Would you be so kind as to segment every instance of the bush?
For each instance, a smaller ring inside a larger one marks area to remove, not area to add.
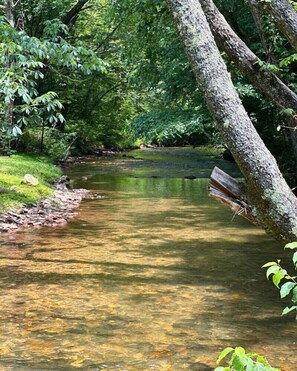
[[[70,154],[71,147],[75,139],[76,133],[67,134],[60,131],[54,128],[45,128],[44,133],[43,144],[42,141],[42,134],[40,129],[32,128],[28,128],[24,133],[20,140],[19,146],[22,151],[29,153],[42,153],[48,156],[53,162],[61,161],[65,160]]]

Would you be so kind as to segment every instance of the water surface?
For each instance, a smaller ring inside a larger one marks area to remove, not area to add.
[[[1,294],[0,319],[0,370],[7,370],[174,370],[213,370],[218,352],[227,346],[240,346],[265,354],[274,366],[282,366],[283,370],[296,370],[296,323],[293,316],[280,317],[281,310],[289,302],[278,300],[278,292],[265,278],[261,265],[272,259],[284,257],[283,249],[260,230],[209,198],[207,194],[207,178],[216,163],[232,175],[239,175],[235,165],[215,158],[207,150],[186,148],[174,149],[141,150],[109,158],[88,158],[82,163],[69,166],[66,171],[74,180],[74,185],[91,189],[98,197],[83,202],[76,217],[68,225],[54,228],[29,229],[11,236],[1,236],[0,257],[0,290]],[[190,175],[197,176],[194,180],[183,178]]]

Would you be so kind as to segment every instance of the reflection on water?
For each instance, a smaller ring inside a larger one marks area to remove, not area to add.
[[[0,248],[0,286],[2,301],[0,309],[0,370],[19,370],[213,370],[217,354],[223,347],[239,345],[266,354],[271,363],[289,371],[295,370],[296,342],[296,323],[293,317],[279,317],[285,303],[278,301],[278,293],[266,279],[260,266],[268,260],[283,256],[283,250],[259,230],[238,217],[233,218],[233,214],[207,197],[206,191],[207,179],[188,180],[182,177],[191,174],[208,176],[215,159],[190,149],[183,151],[179,150],[136,151],[133,156],[138,158],[88,159],[85,164],[72,166],[66,171],[76,179],[76,185],[88,187],[105,198],[83,201],[78,217],[66,226],[28,230],[2,241]],[[220,165],[236,172],[232,165],[220,161]],[[88,176],[88,180],[81,180],[81,176]]]

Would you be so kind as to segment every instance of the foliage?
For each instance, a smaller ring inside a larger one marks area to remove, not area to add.
[[[55,162],[64,160],[70,155],[72,146],[76,139],[76,132],[64,133],[54,128],[44,128],[44,130],[33,127],[27,129],[24,134],[21,138],[18,144],[18,148],[27,153],[39,153],[41,152],[48,156],[51,160]]]
[[[63,69],[71,72],[77,70],[88,75],[95,71],[105,72],[106,64],[95,53],[81,45],[72,45],[61,35],[67,35],[68,29],[61,21],[54,19],[44,21],[43,33],[40,38],[30,36],[23,30],[19,31],[6,21],[5,17],[0,17],[0,24],[0,128],[10,138],[19,136],[24,128],[30,124],[42,124],[57,125],[66,121],[61,113],[62,104],[55,92],[49,90],[40,95],[40,86],[48,69]]]
[[[297,311],[297,276],[292,275],[288,274],[287,270],[280,265],[281,261],[278,260],[276,261],[269,262],[263,265],[263,268],[268,268],[266,273],[267,279],[272,275],[272,280],[274,284],[280,291],[280,297],[283,298],[288,297],[286,296],[291,295],[291,300],[294,305],[290,307],[286,307],[281,314],[283,315],[287,314],[293,311]],[[284,249],[290,249],[292,250],[297,249],[297,242],[293,242],[286,245]],[[295,270],[297,270],[297,250],[293,255],[292,259]],[[297,314],[296,317],[297,320]]]
[[[274,368],[269,364],[265,357],[261,356],[254,352],[246,353],[245,349],[241,347],[231,348],[233,347],[226,347],[220,354],[217,360],[218,366],[228,355],[232,357],[229,360],[226,367],[221,366],[216,368],[215,371],[245,371],[243,370],[250,371],[280,371],[280,369]]]
[[[17,207],[25,203],[28,204],[33,203],[38,200],[51,194],[52,194],[52,190],[47,186],[48,182],[51,182],[58,178],[61,174],[61,170],[49,162],[45,157],[24,155],[23,153],[9,157],[0,157],[0,187],[8,189],[12,186],[17,186],[16,192],[8,193],[0,193],[0,214],[12,208]],[[20,184],[23,178],[26,173],[30,173],[38,179],[40,184],[34,187],[24,184]]]
[[[207,142],[210,135],[207,130],[213,129],[212,121],[206,113],[198,110],[188,110],[169,109],[161,111],[154,111],[138,116],[132,123],[131,128],[134,135],[132,137],[135,141],[138,137],[145,143],[153,143],[166,146],[188,144],[203,144]]]

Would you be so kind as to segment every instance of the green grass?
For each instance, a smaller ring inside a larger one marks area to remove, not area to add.
[[[0,157],[0,187],[8,189],[12,186],[17,186],[17,191],[12,193],[0,193],[0,214],[24,204],[31,204],[39,200],[52,194],[52,189],[47,185],[51,182],[58,178],[62,172],[58,167],[49,162],[49,160],[44,157],[30,156],[32,155],[17,154],[19,155],[13,155],[9,157]],[[25,174],[31,174],[37,178],[39,182],[38,186],[23,185],[21,182]]]

